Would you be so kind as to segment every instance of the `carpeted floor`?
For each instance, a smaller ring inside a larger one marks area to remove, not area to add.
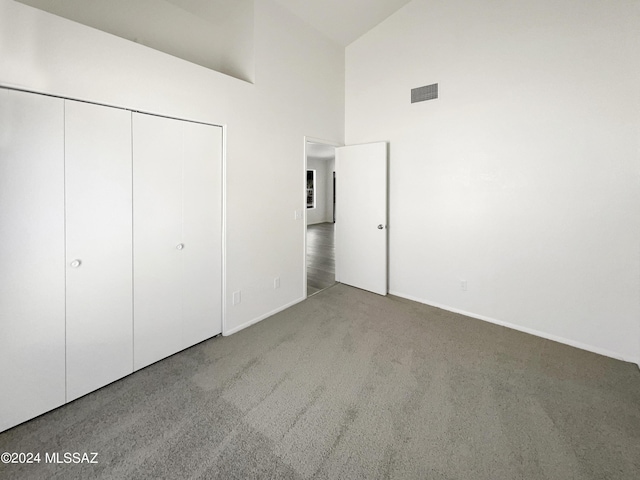
[[[43,416],[0,434],[0,452],[41,452],[41,464],[0,466],[1,479],[174,479],[189,478],[252,479],[527,479],[640,479],[640,373],[638,367],[494,325],[391,296],[385,298],[338,284],[291,308],[232,336],[209,340]],[[98,452],[97,464],[44,464],[46,453],[85,452]]]

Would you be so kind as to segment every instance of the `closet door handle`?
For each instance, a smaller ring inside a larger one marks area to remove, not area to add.
[[[70,264],[71,267],[74,268],[79,268],[82,263],[83,262],[79,259],[74,259]]]
[[[184,245],[185,244],[181,243],[177,245],[176,248],[177,250],[181,250],[184,249]]]

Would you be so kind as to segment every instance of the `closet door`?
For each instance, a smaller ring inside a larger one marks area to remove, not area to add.
[[[222,209],[221,176],[222,154],[222,127],[183,122],[184,162],[184,189],[183,228],[185,247],[183,251],[184,277],[183,339],[185,348],[222,332],[221,313],[221,268],[222,250],[221,239]]]
[[[183,156],[181,122],[163,117],[134,113],[133,119],[134,267],[134,369],[140,369],[182,349],[182,258],[183,254],[182,225],[182,194]]]
[[[63,100],[45,96],[0,89],[0,237],[2,241],[0,252],[0,430],[4,430],[65,403],[65,355],[64,204],[64,143]]]
[[[213,336],[221,332],[221,228],[222,210],[221,185],[222,128],[142,114],[134,114],[133,144],[134,148],[134,347],[135,370],[143,367]]]
[[[66,193],[66,283],[67,312],[66,321],[66,343],[67,401],[73,400],[133,372],[132,265],[132,173],[131,150],[131,111],[66,100],[65,105],[65,171]]]

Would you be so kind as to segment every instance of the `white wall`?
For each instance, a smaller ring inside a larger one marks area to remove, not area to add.
[[[400,295],[500,322],[612,356],[634,361],[640,360],[640,88],[640,2],[628,0],[591,1],[577,0],[500,1],[415,0],[352,44],[346,50],[346,143],[351,144],[382,140],[390,141],[390,290]],[[439,82],[440,99],[410,105],[410,88]],[[461,279],[468,281],[468,291],[460,290]]]
[[[328,160],[309,157],[307,159],[307,170],[316,170],[316,189],[315,208],[307,208],[307,225],[322,223],[327,221],[327,202],[328,188],[327,184],[328,166]]]
[[[303,176],[303,137],[307,135],[342,143],[344,128],[344,52],[271,0],[255,0],[255,85],[247,83],[151,49],[9,0],[0,0],[0,84],[184,118],[227,125],[226,308],[226,332],[235,331],[289,304],[303,299],[304,221],[294,219],[294,211],[304,209],[300,181]],[[242,303],[231,307],[231,293],[236,290],[242,290]],[[274,276],[281,277],[281,289],[273,289]]]
[[[190,0],[97,0],[90,1],[81,0],[16,0],[63,17],[156,49],[243,80],[254,81],[253,31],[254,21],[254,0],[209,0],[205,2]]]

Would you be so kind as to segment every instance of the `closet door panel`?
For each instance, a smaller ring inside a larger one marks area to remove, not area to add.
[[[65,356],[64,213],[64,145],[63,100],[45,96],[0,89],[0,235],[2,242],[0,253],[0,366],[0,431],[4,430],[63,404],[65,400]]]
[[[182,209],[182,131],[179,127],[180,122],[166,118],[134,113],[133,119],[134,271],[134,369],[139,369],[183,349],[181,340],[182,294]]]
[[[183,338],[185,348],[222,332],[221,311],[221,254],[222,250],[221,239],[222,197],[221,187],[222,143],[222,128],[214,126],[184,122],[184,199],[183,218],[184,240],[184,305]]]
[[[133,372],[132,265],[132,175],[131,152],[131,115],[129,111],[67,100],[65,106],[66,241],[67,318],[66,322],[67,368],[67,402],[72,400]]]

